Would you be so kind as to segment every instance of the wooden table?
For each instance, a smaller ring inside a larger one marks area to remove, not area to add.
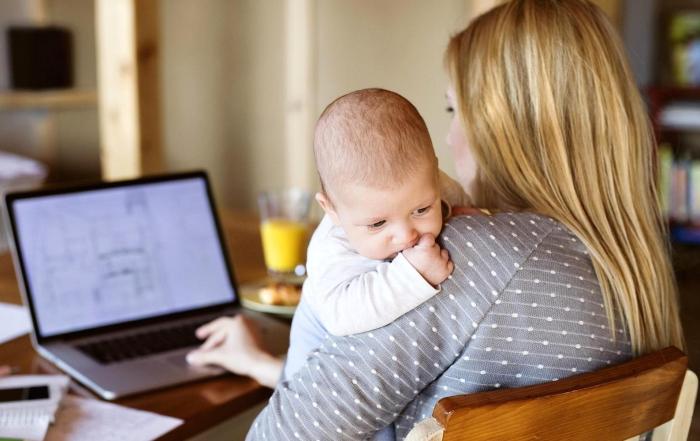
[[[213,379],[199,381],[114,401],[121,405],[182,419],[185,423],[163,436],[158,440],[178,440],[185,439],[208,429],[267,399],[272,392],[247,377],[229,375]],[[242,282],[258,279],[266,275],[260,243],[258,221],[254,216],[222,212],[221,219],[237,281]],[[0,345],[0,363],[20,367],[20,374],[55,373],[56,368],[37,354],[32,347],[28,335]],[[21,300],[10,253],[2,253],[0,257],[0,301],[19,304]],[[97,397],[73,381],[71,385],[71,393],[92,397]]]

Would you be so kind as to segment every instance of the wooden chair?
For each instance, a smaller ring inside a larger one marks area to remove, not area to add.
[[[545,384],[513,389],[505,389],[444,398],[437,403],[432,418],[419,423],[406,439],[427,441],[534,440],[540,441],[555,440],[617,440],[638,439],[639,435],[656,428],[652,440],[686,440],[698,387],[697,375],[687,369],[687,356],[675,347],[670,347],[625,363],[595,372],[578,375]]]

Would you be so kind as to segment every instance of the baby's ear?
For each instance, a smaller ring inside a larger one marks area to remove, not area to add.
[[[318,192],[315,194],[315,198],[325,213],[331,220],[335,225],[340,225],[339,219],[336,211],[333,205],[328,197],[324,192]]]

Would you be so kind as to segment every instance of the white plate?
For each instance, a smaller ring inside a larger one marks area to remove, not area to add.
[[[269,281],[265,280],[265,281],[256,282],[242,285],[239,287],[241,304],[246,308],[256,311],[273,314],[289,318],[293,316],[296,309],[296,305],[292,306],[284,305],[273,305],[262,302],[259,296],[260,289],[268,285]]]

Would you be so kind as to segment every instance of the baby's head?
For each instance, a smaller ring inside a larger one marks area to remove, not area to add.
[[[416,108],[407,100],[396,93],[380,89],[366,89],[353,92],[336,99],[324,111],[317,122],[314,141],[315,159],[323,190],[316,195],[316,199],[333,222],[344,230],[352,247],[363,256],[380,260],[392,258],[401,251],[414,245],[422,235],[428,233],[437,236],[442,227],[442,217],[437,162],[426,125]]]

